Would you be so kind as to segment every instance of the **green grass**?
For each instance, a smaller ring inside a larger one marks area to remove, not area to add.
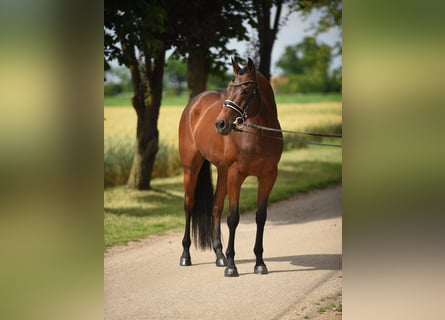
[[[342,102],[342,97],[341,93],[309,93],[307,94],[276,94],[275,99],[277,104],[294,103],[308,103],[329,102]]]
[[[154,179],[152,183],[154,189],[149,191],[138,191],[130,190],[123,186],[107,189],[104,192],[104,241],[105,249],[117,244],[124,244],[129,241],[141,239],[149,235],[162,234],[170,230],[182,230],[184,223],[182,175],[173,177]],[[270,196],[270,203],[285,199],[298,192],[306,192],[315,188],[321,188],[341,181],[342,163],[342,151],[337,148],[310,147],[305,149],[292,150],[284,153],[280,162],[278,179]],[[243,185],[240,200],[240,211],[244,212],[256,206],[257,185],[255,177],[249,177]]]
[[[342,101],[342,95],[339,93],[311,93],[309,94],[276,94],[275,97],[277,104],[282,103],[305,103],[328,102],[338,102]],[[108,107],[121,106],[131,106],[131,98],[134,94],[130,92],[126,92],[115,96],[104,96],[104,105]],[[162,105],[169,106],[178,106],[176,105],[184,106],[188,103],[188,92],[178,96],[164,93],[162,101]]]
[[[134,94],[131,92],[125,92],[118,95],[112,96],[104,96],[104,106],[110,107],[121,106],[131,106],[131,98]],[[187,104],[189,97],[188,92],[181,95],[173,95],[164,93],[162,100],[162,105],[169,106],[175,106],[179,105],[184,106]]]
[[[125,92],[120,94],[112,96],[104,96],[104,106],[110,107],[119,106],[131,106],[131,98],[134,94],[131,92]]]

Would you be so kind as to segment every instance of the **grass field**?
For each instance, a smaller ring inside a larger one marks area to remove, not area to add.
[[[279,94],[275,95],[276,103],[298,103],[331,102],[341,102],[342,98],[340,93],[328,93],[324,94],[320,93],[313,93],[309,94]],[[114,96],[104,96],[104,105],[109,107],[120,106],[131,106],[131,98],[134,93],[127,92]],[[168,106],[185,106],[188,100],[188,92],[178,96],[176,95],[172,95],[164,94],[162,101],[163,105]]]
[[[122,244],[148,236],[182,228],[184,223],[182,177],[180,171],[169,169],[174,176],[161,178],[159,171],[165,170],[166,163],[170,163],[173,168],[175,161],[179,161],[177,153],[177,126],[183,106],[161,106],[159,121],[160,139],[162,147],[156,161],[155,170],[154,189],[150,191],[139,191],[129,190],[124,186],[106,188],[104,192],[104,236],[105,248],[118,244]],[[311,146],[303,149],[294,149],[293,138],[289,138],[287,150],[282,157],[278,179],[270,198],[272,202],[284,199],[297,192],[302,192],[327,185],[341,180],[342,164],[342,152],[341,148]],[[131,163],[133,154],[136,116],[132,108],[126,107],[105,107],[104,112],[104,133],[105,145],[104,156],[105,176],[108,168],[112,175],[121,175]],[[342,114],[341,102],[318,102],[320,103],[278,104],[278,111],[282,128],[287,130],[341,132]],[[248,178],[243,186],[241,197],[240,210],[244,211],[253,208],[256,202],[256,178]],[[335,143],[342,143],[337,138]]]
[[[128,107],[105,107],[104,112],[104,186],[108,187],[125,184],[131,168],[135,145],[136,115],[133,109]],[[283,129],[291,130],[328,133],[341,133],[341,127],[342,115],[341,102],[323,102],[319,103],[289,104],[278,104],[278,111],[281,124]],[[177,127],[183,106],[163,106],[160,110],[160,114],[158,122],[160,138],[160,147],[155,164],[154,177],[166,177],[180,174],[179,156],[177,150]],[[295,147],[301,147],[300,140],[309,140],[305,137],[285,133],[285,150],[289,150]],[[309,139],[317,141],[315,137]]]

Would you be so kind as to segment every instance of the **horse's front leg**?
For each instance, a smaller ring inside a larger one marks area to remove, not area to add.
[[[234,261],[235,253],[234,245],[235,241],[235,235],[236,229],[239,223],[239,198],[241,186],[246,176],[241,176],[238,170],[230,170],[229,173],[227,182],[229,199],[229,209],[227,218],[227,222],[229,230],[229,238],[226,252],[227,262],[227,266],[224,275],[227,277],[238,277],[238,272]]]
[[[227,266],[227,260],[222,251],[221,232],[221,215],[224,208],[224,200],[227,193],[227,168],[218,168],[218,174],[217,183],[214,200],[213,215],[213,248],[216,255],[216,266],[220,267]]]
[[[263,259],[263,240],[264,228],[267,217],[267,208],[268,198],[276,179],[277,175],[277,169],[276,167],[267,174],[258,178],[258,207],[256,215],[256,219],[257,229],[254,251],[256,258],[256,263],[254,269],[254,274],[267,274],[268,271]]]

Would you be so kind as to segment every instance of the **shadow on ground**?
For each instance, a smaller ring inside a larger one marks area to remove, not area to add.
[[[288,262],[290,266],[288,268],[276,270],[269,267],[269,273],[298,272],[308,271],[327,270],[342,270],[342,254],[313,254],[311,255],[300,255],[276,257],[265,257],[265,262],[267,266],[269,262]],[[256,261],[255,259],[241,259],[239,260],[235,259],[235,262],[237,265],[242,264],[252,264],[252,272]],[[207,262],[205,263],[199,263],[194,265],[214,264],[214,262]],[[246,275],[251,273],[240,273],[240,275]]]

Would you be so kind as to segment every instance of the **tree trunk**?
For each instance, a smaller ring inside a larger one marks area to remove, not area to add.
[[[259,70],[270,82],[270,72],[271,58],[273,43],[268,39],[263,39],[263,41],[260,40],[260,51],[259,49],[260,57],[260,61]]]
[[[151,181],[153,168],[155,159],[158,149],[159,141],[159,137],[157,128],[157,124],[152,123],[148,114],[149,107],[143,115],[138,115],[137,124],[137,132],[136,139],[137,139],[133,163],[127,185],[130,189],[147,190],[151,189]]]
[[[160,106],[161,106],[163,82],[163,73],[165,61],[165,49],[160,51],[153,60],[147,58],[146,61],[143,86],[146,90],[139,90],[144,92],[143,96],[134,96],[132,102],[137,114],[136,147],[134,158],[129,178],[127,184],[129,188],[141,190],[147,190],[151,189],[151,181],[154,164],[159,145],[158,119]]]
[[[208,54],[200,50],[195,50],[190,53],[187,63],[187,77],[188,87],[190,91],[190,99],[201,92],[205,91],[207,87],[207,83],[208,77],[210,70],[211,65],[211,61],[209,61]]]
[[[262,0],[260,1],[254,1],[254,7],[257,14],[258,24],[257,28],[259,40],[260,50],[259,48],[260,60],[259,70],[270,82],[270,72],[272,51],[276,36],[278,32],[283,1],[279,0],[275,2],[276,9],[272,27],[270,25],[270,17],[272,5],[272,1]]]

